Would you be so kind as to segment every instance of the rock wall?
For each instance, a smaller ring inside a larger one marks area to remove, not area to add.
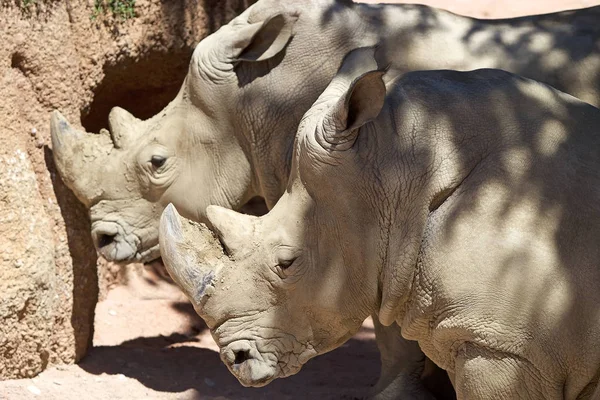
[[[98,298],[98,265],[102,276],[113,276],[115,268],[97,259],[90,235],[90,225],[86,210],[62,183],[53,163],[49,129],[49,113],[57,108],[76,126],[78,121],[90,132],[106,126],[108,112],[112,106],[121,105],[143,119],[152,115],[168,103],[175,95],[186,73],[190,55],[199,40],[247,7],[247,0],[138,0],[135,4],[135,17],[125,20],[116,16],[109,9],[95,13],[96,0],[0,0],[0,221],[0,379],[31,377],[50,364],[75,362],[85,355],[93,336],[94,309]]]

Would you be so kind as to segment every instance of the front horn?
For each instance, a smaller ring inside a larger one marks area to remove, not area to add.
[[[59,111],[54,110],[51,117],[51,139],[54,162],[65,185],[70,188],[80,201],[88,207],[102,194],[100,182],[101,171],[108,151],[112,146],[109,134],[90,134],[73,128],[66,119]]]
[[[197,311],[201,315],[201,307],[205,298],[213,293],[217,275],[223,263],[227,259],[218,240],[214,235],[204,224],[196,223],[181,217],[173,205],[169,204],[163,212],[160,222],[159,231],[159,242],[162,259],[169,274],[192,302]]]

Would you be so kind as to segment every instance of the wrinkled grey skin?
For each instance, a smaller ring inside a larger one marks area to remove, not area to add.
[[[147,121],[140,121],[118,107],[109,116],[109,132],[93,135],[76,131],[56,112],[53,117],[52,134],[54,157],[63,180],[90,210],[93,238],[101,255],[116,262],[149,261],[158,256],[158,217],[168,203],[173,203],[184,216],[197,221],[206,221],[206,208],[210,203],[237,210],[252,197],[261,196],[271,208],[284,191],[289,175],[294,134],[301,118],[334,75],[344,55],[353,48],[379,43],[383,60],[399,73],[417,69],[499,67],[545,81],[596,104],[600,104],[598,42],[600,28],[597,23],[600,7],[543,16],[495,21],[481,21],[422,6],[408,5],[371,6],[331,0],[305,0],[267,1],[261,0],[233,21],[202,41],[194,52],[187,77],[178,95],[163,111]],[[375,391],[394,393],[418,379],[424,358],[416,346],[400,340],[395,343],[377,340],[384,355],[382,376]],[[375,320],[377,336],[390,338],[398,333],[387,331]],[[388,354],[398,354],[402,362]]]
[[[451,375],[459,399],[596,399],[600,362],[600,172],[600,110],[548,86],[498,70],[413,72],[385,86],[381,73],[365,55],[347,58],[353,68],[343,69],[303,118],[299,126],[288,190],[264,217],[247,216],[222,207],[208,206],[207,215],[218,236],[218,240],[205,228],[185,222],[171,205],[162,213],[159,244],[168,271],[187,294],[221,348],[221,359],[244,385],[260,386],[297,372],[308,359],[337,347],[355,333],[365,317],[376,312],[384,325],[400,324],[404,338],[417,340],[426,354]]]

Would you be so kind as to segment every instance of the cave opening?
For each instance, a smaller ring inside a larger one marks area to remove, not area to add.
[[[94,89],[94,99],[82,112],[81,125],[89,132],[97,133],[103,128],[108,128],[108,115],[111,109],[116,106],[122,107],[138,118],[143,119],[150,118],[164,108],[177,95],[186,75],[193,48],[191,47],[168,52],[149,52],[137,59],[125,58],[113,63],[104,64],[104,77],[100,84]]]

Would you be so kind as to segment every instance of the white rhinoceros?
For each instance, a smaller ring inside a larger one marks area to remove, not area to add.
[[[416,69],[498,67],[551,83],[595,104],[600,104],[599,59],[600,27],[597,23],[600,7],[540,16],[494,21],[485,21],[462,17],[443,11],[416,5],[365,5],[333,0],[260,0],[236,19],[199,43],[190,63],[189,73],[177,97],[160,113],[143,122],[120,108],[113,109],[109,117],[110,132],[94,135],[76,131],[56,111],[52,124],[52,140],[55,163],[64,181],[90,210],[93,237],[100,254],[110,260],[121,262],[148,261],[158,257],[158,219],[165,205],[172,201],[185,217],[205,222],[205,209],[211,203],[238,210],[251,197],[262,196],[270,208],[283,193],[288,179],[294,136],[298,122],[335,74],[345,54],[351,49],[378,43],[393,69],[402,72]],[[397,347],[397,357],[386,356],[377,390],[394,393],[397,387],[408,387],[422,368],[423,357],[416,346],[394,339],[395,330],[384,330],[375,319],[377,336],[388,335],[386,348]]]
[[[594,105],[600,104],[600,7],[529,17],[499,20],[478,20],[419,5],[370,5],[331,0],[261,0],[235,19],[199,43],[192,57],[188,74],[178,96],[161,112],[149,120],[140,121],[121,108],[114,108],[109,117],[110,132],[95,135],[74,131],[57,111],[53,114],[52,135],[54,158],[62,178],[84,204],[90,208],[94,241],[101,255],[110,260],[121,262],[148,261],[158,256],[158,218],[167,203],[172,202],[185,217],[205,222],[204,210],[210,203],[237,209],[252,197],[261,196],[271,207],[282,194],[287,182],[293,137],[301,117],[333,77],[344,55],[353,48],[379,44],[392,68],[400,73],[414,70],[447,68],[465,70],[486,67],[500,68],[550,84]]]
[[[296,138],[290,180],[283,196],[264,217],[252,217],[218,206],[209,206],[206,213],[220,240],[202,226],[185,222],[171,205],[164,210],[160,226],[160,246],[167,269],[203,317],[221,349],[221,359],[244,385],[260,386],[297,372],[309,358],[336,348],[354,334],[368,315],[375,313],[384,325],[399,324],[406,339],[417,340],[426,355],[450,374],[459,399],[598,399],[600,364],[600,110],[548,86],[499,70],[409,72],[386,86],[375,62],[362,55],[348,58],[341,71],[302,119]]]

